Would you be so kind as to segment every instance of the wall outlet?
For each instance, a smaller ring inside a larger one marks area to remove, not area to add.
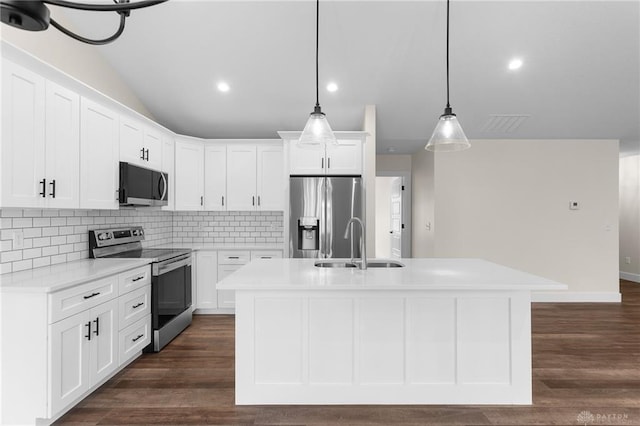
[[[627,265],[631,264],[631,258],[629,257],[625,257],[625,264],[629,264]]]
[[[23,249],[24,247],[24,233],[22,230],[18,230],[13,232],[13,238],[12,249],[14,250]]]

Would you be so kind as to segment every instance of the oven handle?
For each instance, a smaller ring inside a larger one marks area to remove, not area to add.
[[[172,262],[164,264],[153,264],[153,275],[157,276],[174,270],[186,266],[191,265],[192,261],[191,262],[191,257],[175,262]]]

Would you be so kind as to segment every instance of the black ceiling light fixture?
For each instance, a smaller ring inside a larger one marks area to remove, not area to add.
[[[299,147],[312,148],[322,148],[328,144],[338,144],[335,136],[326,118],[326,116],[321,110],[319,102],[319,93],[318,66],[319,62],[318,58],[319,42],[319,0],[316,0],[316,60],[315,64],[316,90],[316,103],[314,109],[309,118],[305,126],[298,142]]]
[[[168,0],[143,0],[132,3],[128,0],[113,0],[114,4],[81,3],[63,0],[0,0],[0,11],[2,23],[21,29],[31,31],[45,31],[51,25],[68,36],[85,43],[95,45],[102,45],[107,44],[115,40],[123,33],[126,19],[130,14],[131,10],[143,8],[162,3]],[[86,11],[115,12],[120,15],[120,22],[119,27],[113,35],[107,38],[99,40],[88,39],[72,32],[51,18],[49,9],[45,4]]]
[[[446,47],[446,74],[447,96],[447,103],[443,113],[440,117],[433,133],[425,148],[426,150],[435,151],[459,151],[469,148],[470,144],[459,123],[456,116],[452,111],[449,101],[449,8],[450,0],[447,1]]]

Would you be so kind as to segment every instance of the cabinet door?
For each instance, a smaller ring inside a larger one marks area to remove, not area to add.
[[[49,388],[49,404],[51,417],[73,402],[87,390],[91,387],[89,368],[89,358],[92,335],[89,328],[92,324],[90,311],[86,311],[57,322],[49,326],[50,346],[50,351],[48,371],[50,375]]]
[[[284,162],[282,146],[257,146],[257,193],[258,195],[257,206],[259,210],[284,210],[284,173],[283,166]]]
[[[119,205],[117,195],[119,172],[118,116],[112,111],[83,97],[81,103],[80,186],[80,207],[96,209],[118,209]]]
[[[36,74],[9,61],[3,59],[2,64],[2,168],[2,207],[35,207],[43,205],[45,198],[40,194],[43,185],[41,183],[45,178],[45,106],[45,79]]]
[[[227,174],[226,163],[227,157],[225,145],[210,145],[205,147],[205,180],[204,184],[205,194],[205,210],[226,210],[226,200]]]
[[[217,292],[218,302],[218,308],[222,309],[224,308],[231,309],[235,308],[235,290],[220,290]],[[221,281],[232,273],[241,268],[244,265],[218,265],[218,281]]]
[[[168,202],[167,206],[163,206],[161,210],[166,210],[173,211],[175,208],[175,169],[174,165],[175,153],[175,144],[173,136],[166,135],[163,137],[162,154],[162,164],[161,171],[168,173]]]
[[[47,184],[47,206],[54,208],[78,208],[80,204],[79,195],[80,167],[80,97],[75,93],[54,83],[47,81],[46,86],[46,144],[45,153]]]
[[[297,140],[289,140],[290,166],[289,175],[324,175],[325,171],[325,152],[324,148],[312,149],[314,148],[302,148],[298,146]]]
[[[144,167],[156,170],[160,170],[162,166],[162,138],[160,132],[154,129],[146,128],[144,136],[144,142],[143,146],[145,150],[145,156]]]
[[[362,175],[362,142],[359,140],[339,140],[339,145],[335,146],[327,146],[327,150],[326,171],[327,175]]]
[[[120,130],[119,128],[120,161],[138,165],[145,166],[143,146],[144,144],[144,133],[142,124],[136,120],[125,116],[120,116]]]
[[[91,310],[92,333],[90,349],[90,366],[89,368],[92,385],[104,379],[112,373],[119,366],[118,359],[118,300],[114,299],[96,307]]]
[[[203,186],[204,182],[203,171],[204,161],[203,156],[204,152],[203,143],[191,141],[176,140],[175,159],[175,210],[203,210]]]
[[[227,146],[227,210],[256,210],[257,205],[256,190],[256,149],[255,145],[235,145],[231,144]]]
[[[197,285],[197,299],[195,305],[197,309],[215,309],[218,307],[216,286],[217,278],[217,253],[214,251],[197,251],[197,275],[196,279]]]

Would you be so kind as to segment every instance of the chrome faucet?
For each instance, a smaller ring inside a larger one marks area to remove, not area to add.
[[[366,238],[365,227],[363,222],[360,218],[356,217],[352,217],[348,222],[345,231],[344,235],[344,239],[349,239],[349,234],[350,228],[354,222],[359,223],[361,230],[361,237],[360,241],[361,249],[361,254],[360,269],[367,269],[366,244]],[[352,249],[351,263],[354,263],[353,251]],[[350,247],[353,248],[353,241],[350,242]]]

